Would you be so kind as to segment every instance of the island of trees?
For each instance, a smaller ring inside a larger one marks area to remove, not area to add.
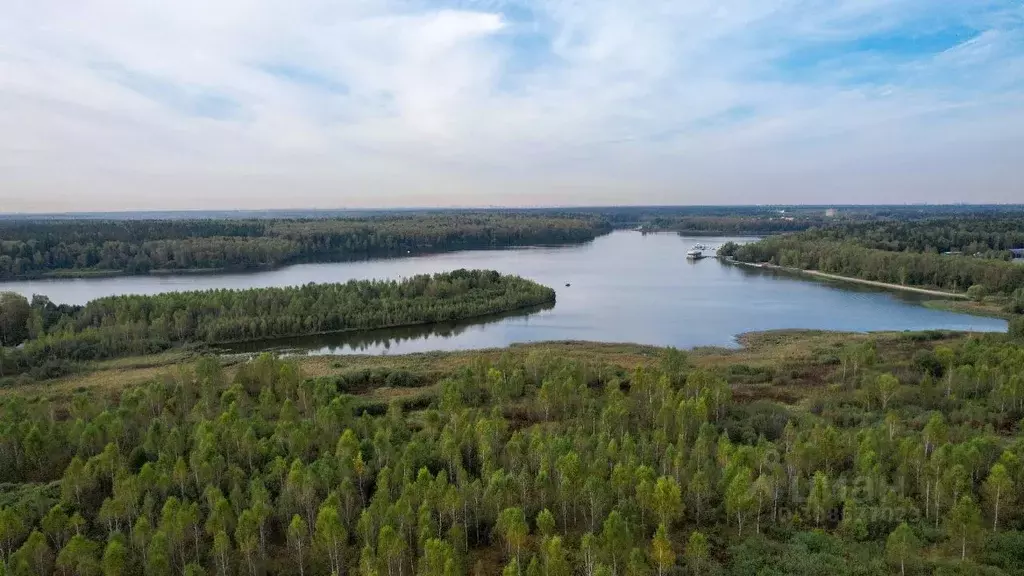
[[[0,280],[57,275],[134,274],[215,270],[242,270],[277,266],[300,262],[323,262],[469,249],[486,249],[518,246],[581,243],[611,230],[609,223],[597,217],[576,215],[488,212],[454,212],[450,213],[382,216],[365,218],[291,219],[97,220],[0,219]]]
[[[53,376],[69,371],[74,363],[135,354],[147,354],[187,344],[215,345],[223,343],[444,322],[496,314],[555,301],[555,291],[528,280],[491,271],[456,271],[431,275],[420,275],[398,281],[364,280],[337,284],[310,284],[298,287],[176,292],[147,296],[117,296],[98,299],[81,306],[56,305],[40,295],[30,301],[14,293],[0,293],[0,378],[29,371],[35,377]]]

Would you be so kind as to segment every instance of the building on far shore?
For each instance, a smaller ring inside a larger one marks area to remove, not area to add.
[[[825,216],[831,218],[836,216],[837,212],[838,211],[834,208],[830,208],[825,211]]]

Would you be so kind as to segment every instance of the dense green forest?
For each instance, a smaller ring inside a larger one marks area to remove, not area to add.
[[[1013,218],[997,217],[980,218],[964,216],[904,222],[878,221],[846,224],[820,228],[802,235],[806,239],[816,239],[853,242],[868,248],[900,252],[904,251],[926,253],[956,252],[971,256],[976,255],[1007,260],[1013,259],[1009,249],[1024,248],[1024,214]]]
[[[310,284],[298,287],[174,292],[149,296],[116,296],[97,299],[83,306],[57,306],[45,298],[36,296],[31,303],[13,293],[0,293],[0,344],[8,348],[0,347],[0,376],[29,372],[38,377],[52,376],[69,371],[71,363],[135,354],[146,354],[185,344],[215,345],[223,343],[449,321],[482,316],[553,302],[554,290],[515,276],[503,276],[494,271],[456,271],[432,275],[420,275],[398,281],[351,281],[341,284]]]
[[[119,390],[84,390],[66,398],[9,393],[0,398],[0,557],[5,574],[156,575],[354,574],[371,576],[484,574],[570,576],[729,575],[1024,574],[1024,348],[1004,334],[972,337],[927,334],[769,337],[754,350],[729,353],[628,350],[618,362],[567,346],[542,352],[464,353],[446,370],[408,371],[406,358],[377,359],[375,370],[344,367],[361,359],[338,359],[331,373],[304,378],[299,359],[285,361],[266,355],[231,367],[210,356],[144,384]],[[364,399],[380,385],[391,391],[374,402]]]
[[[405,215],[347,219],[151,220],[0,220],[0,280],[49,275],[77,275],[107,273],[142,274],[156,272],[222,269],[248,269],[312,261],[333,261],[468,249],[480,249],[526,245],[580,243],[610,231],[610,225],[602,219],[589,216],[459,212],[447,214]]]
[[[644,225],[650,229],[674,231],[684,235],[766,235],[802,231],[826,222],[819,217],[786,217],[775,214],[768,216],[752,217],[744,216],[698,216],[675,218],[655,218]]]
[[[870,280],[906,285],[932,287],[961,292],[975,285],[981,285],[987,293],[1012,294],[1024,285],[1024,265],[997,260],[930,253],[898,252],[867,248],[852,242],[806,239],[800,235],[770,236],[758,242],[737,246],[724,246],[719,252],[745,262],[768,262],[781,266],[813,270]]]
[[[719,255],[753,263],[767,262],[780,266],[812,270],[856,278],[904,285],[936,288],[967,293],[979,301],[993,294],[1010,313],[1024,313],[1024,267],[1018,263],[1004,261],[1013,258],[1008,249],[1024,246],[1024,219],[999,217],[977,218],[963,216],[954,218],[927,219],[914,221],[874,221],[866,223],[847,223],[812,228],[803,232],[768,237],[760,241],[743,245],[728,243],[719,250]]]

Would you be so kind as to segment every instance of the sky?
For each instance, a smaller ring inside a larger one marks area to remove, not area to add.
[[[1024,0],[288,0],[0,0],[0,213],[167,209],[220,209],[669,204],[1024,202]]]

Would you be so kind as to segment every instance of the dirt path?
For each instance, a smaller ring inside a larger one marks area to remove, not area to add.
[[[967,299],[965,294],[902,285],[861,279],[829,274],[812,270],[803,270],[802,272],[813,276],[842,281],[862,284],[890,289],[906,291],[929,295],[937,296],[946,298]]]
[[[888,289],[905,291],[945,298],[962,299],[967,299],[966,294],[895,284],[836,275],[813,270],[807,270],[780,266],[769,264],[754,264],[735,261],[730,261],[741,265],[808,275],[813,277],[872,286]]]

